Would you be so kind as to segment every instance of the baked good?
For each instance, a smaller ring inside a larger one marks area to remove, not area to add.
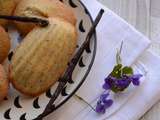
[[[76,24],[76,18],[72,9],[61,2],[57,0],[22,0],[18,5],[14,13],[15,16],[22,16],[35,17],[46,18],[55,17],[59,17],[69,22],[74,25]],[[35,25],[30,23],[28,23],[16,22],[17,27],[20,31],[22,34],[26,34],[33,29]]]
[[[10,51],[10,39],[8,34],[7,34],[2,26],[0,26],[0,63],[2,63],[8,55],[9,49]]]
[[[12,83],[15,88],[26,95],[32,96],[36,96],[44,92],[48,89],[58,80],[60,76],[62,76],[67,66],[67,64],[70,60],[76,48],[77,38],[77,34],[75,26],[74,26],[70,23],[65,20],[58,18],[50,18],[49,20],[50,24],[47,27],[43,28],[37,27],[27,34],[20,46],[17,48],[12,58],[11,64],[10,77]]]
[[[0,65],[0,101],[2,101],[7,95],[9,86],[9,82],[7,78],[6,74],[2,65]]]
[[[17,5],[21,0],[14,0],[14,1]]]
[[[15,0],[0,0],[0,15],[12,15],[13,11],[14,11],[16,4],[14,1]],[[8,21],[6,20],[0,20],[0,25],[4,25],[3,26],[7,24]]]

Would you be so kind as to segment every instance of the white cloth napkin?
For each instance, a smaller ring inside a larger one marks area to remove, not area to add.
[[[155,55],[149,51],[146,51],[136,62],[135,64],[143,64],[143,69],[144,67],[147,72],[147,78],[144,82],[138,89],[132,97],[132,98],[128,100],[125,105],[110,117],[109,118],[104,115],[103,114],[104,118],[103,120],[138,120],[145,112],[160,99],[159,92],[160,94],[160,86],[159,88],[160,80],[160,74],[157,73],[158,70],[159,72],[160,66],[160,58]],[[73,98],[69,100],[67,104],[66,104],[54,113],[47,117],[46,120],[92,120],[102,120],[102,119],[95,118],[95,115],[92,111],[86,104],[74,97]],[[87,113],[90,112],[90,114]],[[86,115],[85,113],[86,111]]]
[[[149,51],[146,51],[136,62],[135,64],[138,65],[142,64],[140,65],[144,66],[142,68],[143,70],[144,68],[147,73],[147,76],[145,81],[144,82],[135,92],[134,96],[133,96],[127,101],[125,105],[124,105],[110,117],[107,116],[107,112],[105,115],[97,116],[86,104],[79,100],[75,98],[72,98],[70,101],[57,111],[55,113],[48,117],[49,120],[54,118],[54,120],[100,120],[137,120],[153,105],[160,99],[159,93],[160,91],[159,83],[160,85],[160,74],[157,73],[158,70],[159,72],[160,66],[160,58],[155,55]]]
[[[84,3],[92,14],[92,17],[95,18],[100,8],[104,8],[106,11],[97,28],[97,52],[93,67],[92,68],[86,80],[86,81],[77,93],[77,95],[78,95],[84,99],[89,103],[93,103],[96,102],[96,98],[99,96],[102,91],[102,86],[104,78],[110,73],[112,69],[115,64],[115,61],[116,49],[119,48],[122,40],[124,41],[123,49],[122,53],[123,63],[125,65],[131,65],[144,51],[149,45],[150,43],[148,39],[138,32],[131,26],[111,11],[100,4],[94,0],[83,0]],[[121,112],[122,108],[126,108],[123,106],[127,106],[128,100],[133,94],[134,92],[134,96],[140,92],[133,91],[128,93],[124,94],[124,97],[118,97],[121,99],[117,99],[115,103],[111,108],[105,115],[101,116],[97,116],[86,104],[74,97],[67,102],[65,105],[48,117],[45,119],[50,120],[80,120],[84,119],[89,120],[94,120],[100,119],[100,120],[113,115],[115,120],[123,120],[121,119],[115,119],[121,115],[121,118],[126,116]],[[138,116],[143,115],[137,110],[136,108],[134,113],[133,111],[133,115]],[[142,107],[144,111],[148,108],[144,106],[143,106]],[[130,118],[134,118],[129,116],[127,120],[133,120]],[[148,60],[146,60],[149,64]],[[128,107],[123,111],[127,109]]]

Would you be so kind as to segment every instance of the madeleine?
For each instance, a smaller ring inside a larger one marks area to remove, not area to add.
[[[4,28],[0,26],[0,63],[1,63],[7,58],[10,48],[10,40],[9,35],[5,32]]]
[[[2,65],[0,65],[0,101],[2,101],[7,95],[8,94],[9,82],[7,78],[6,74]]]
[[[16,50],[12,58],[11,65],[11,70],[10,74],[11,78],[11,82],[15,88],[26,95],[32,96],[36,96],[44,92],[48,89],[62,76],[64,72],[67,67],[67,64],[70,60],[76,48],[77,38],[77,32],[75,27],[71,24],[62,19],[54,18],[50,19],[49,20],[50,24],[47,27],[43,28],[37,27],[35,28],[26,36],[21,44]]]
[[[12,15],[13,11],[14,11],[16,4],[14,1],[15,0],[0,0],[0,15]],[[7,24],[8,21],[6,20],[0,20],[0,25],[4,25],[3,26]]]
[[[49,18],[53,17],[55,18],[57,17],[65,20],[74,25],[76,24],[76,18],[72,9],[61,2],[56,0],[22,0],[18,5],[14,13],[15,16],[23,16],[34,17],[45,18]],[[26,24],[26,23],[19,22],[15,22],[18,28],[22,34],[26,34],[33,29],[35,25],[30,23]]]
[[[13,1],[17,4],[21,1],[23,0],[15,0]]]

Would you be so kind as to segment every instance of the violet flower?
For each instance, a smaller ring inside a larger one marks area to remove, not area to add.
[[[133,85],[138,86],[140,85],[140,78],[144,75],[138,74],[133,75],[131,76],[131,80],[133,84]]]
[[[109,96],[109,93],[105,93],[106,94],[102,94],[100,97],[100,98],[97,103],[96,110],[97,113],[104,114],[105,113],[107,108],[108,108],[113,104],[113,100],[109,99],[106,98]]]
[[[105,83],[103,85],[103,89],[107,91],[108,89],[108,91],[110,90],[116,93],[118,92],[122,92],[123,91],[127,88],[129,87],[130,83],[133,83],[133,85],[138,86],[140,85],[140,78],[143,76],[140,74],[134,74],[130,76],[124,75],[122,75],[121,78],[112,77],[110,74],[105,80]],[[105,113],[107,108],[111,107],[113,103],[113,100],[111,99],[107,99],[109,96],[109,92],[108,93],[102,94],[100,97],[100,98],[97,103],[96,110],[97,113],[103,114]]]
[[[120,54],[122,50],[123,41],[121,45],[120,51],[118,51],[116,56],[117,60],[117,65],[114,67],[112,72],[105,78],[103,86],[102,86],[105,91],[108,91],[108,93],[102,94],[100,97],[100,98],[97,103],[96,110],[94,110],[98,113],[104,114],[105,113],[107,108],[111,107],[113,103],[113,100],[112,100],[108,98],[109,96],[109,92],[111,91],[115,93],[122,92],[129,87],[131,83],[135,86],[139,86],[140,84],[140,78],[143,76],[140,74],[134,74],[133,70],[132,68],[127,66],[123,66],[121,63],[121,59]]]

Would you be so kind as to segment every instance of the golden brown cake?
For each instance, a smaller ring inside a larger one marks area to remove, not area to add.
[[[21,0],[14,0],[14,1],[17,5]]]
[[[9,86],[9,82],[7,78],[6,74],[2,65],[0,65],[0,101],[2,101],[7,95]]]
[[[2,63],[8,55],[8,53],[10,49],[10,40],[9,35],[5,32],[4,28],[0,26],[0,63]]]
[[[12,15],[13,11],[14,11],[16,4],[14,1],[15,0],[0,0],[0,15]],[[6,25],[7,21],[8,20],[0,20],[0,25],[4,25],[2,26]]]
[[[47,18],[54,17],[59,17],[69,22],[74,25],[76,24],[76,18],[73,12],[72,8],[69,7],[59,1],[55,0],[22,0],[17,7],[14,13],[14,15],[19,16],[37,17]],[[16,24],[19,30],[24,34],[28,33],[30,31],[34,28],[34,25],[30,23],[26,24],[27,23],[16,22]]]
[[[10,73],[11,81],[14,87],[21,92],[27,95],[32,96],[36,96],[44,92],[52,86],[59,78],[64,72],[67,66],[67,64],[70,60],[75,50],[77,41],[77,33],[75,28],[76,27],[62,19],[56,18],[51,18],[49,19],[50,23],[48,27],[43,28],[37,27],[32,30],[24,39],[20,46],[17,48],[15,53],[12,58],[11,65],[11,71]]]

